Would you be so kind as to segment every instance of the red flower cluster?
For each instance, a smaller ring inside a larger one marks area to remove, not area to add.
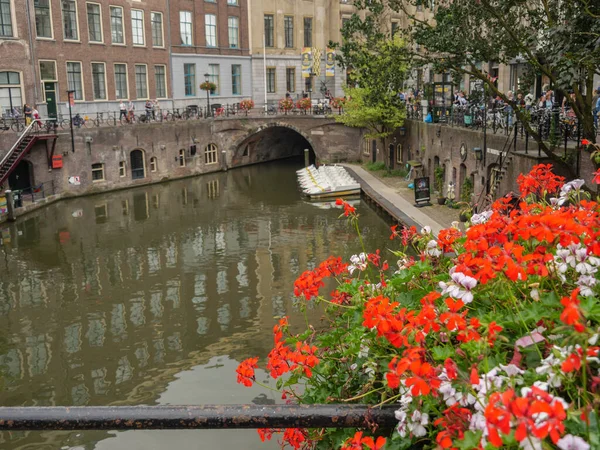
[[[449,228],[447,229],[441,230],[438,236],[438,243],[441,248],[443,253],[448,253],[454,251],[453,246],[456,240],[462,236],[462,232],[455,228]]]
[[[308,430],[301,428],[275,429],[277,428],[266,428],[262,429],[258,429],[257,431],[260,437],[263,442],[271,440],[273,434],[283,433],[283,439],[282,447],[287,444],[296,449],[300,448],[304,444],[302,443],[308,442]]]
[[[422,354],[425,350],[421,348],[415,348],[405,352],[405,356],[399,360],[396,356],[388,365],[390,371],[385,375],[389,386],[393,389],[399,388],[401,378],[404,374],[408,375],[405,379],[406,386],[410,388],[412,396],[427,395],[430,393],[432,388],[437,389],[441,384],[441,380],[437,377],[435,368],[428,363],[422,360]]]
[[[236,370],[237,374],[237,382],[244,385],[248,387],[252,386],[253,382],[255,379],[255,374],[254,369],[258,367],[257,363],[258,361],[258,356],[253,358],[249,358],[241,362],[238,366]]]
[[[270,352],[268,356],[267,368],[273,378],[277,378],[286,373],[294,370],[300,366],[308,378],[312,377],[312,369],[319,363],[319,359],[315,354],[317,350],[316,346],[311,346],[305,342],[299,341],[295,343],[295,350],[288,346],[283,339],[282,328],[287,327],[287,318],[283,318],[274,328],[274,336],[275,346]]]
[[[353,437],[346,440],[342,446],[340,450],[364,450],[365,447],[370,450],[380,450],[385,446],[386,440],[383,436],[378,436],[376,441],[371,437],[363,437],[363,432],[358,430]]]
[[[337,276],[346,271],[348,266],[347,264],[343,263],[341,257],[335,257],[331,256],[320,264],[316,269],[302,273],[298,279],[294,283],[294,293],[296,297],[304,296],[307,301],[317,296],[320,288],[324,286],[323,278],[333,276]]]
[[[399,225],[395,225],[390,228],[392,232],[390,237],[390,241],[397,237],[400,237],[402,244],[406,247],[413,239],[417,234],[417,230],[415,226],[407,227],[403,227],[399,233],[397,229]]]
[[[343,206],[344,210],[344,216],[349,217],[347,216],[354,215],[355,215],[356,211],[356,209],[347,202],[340,198],[337,198],[335,204],[339,206]]]
[[[433,424],[443,429],[436,435],[436,441],[441,448],[452,448],[454,440],[459,440],[464,438],[464,432],[468,429],[471,417],[471,411],[466,408],[461,408],[459,405],[455,404],[443,412],[443,416],[436,420]]]
[[[594,174],[593,182],[596,184],[600,184],[600,167]]]
[[[502,393],[493,393],[490,397],[489,403],[484,412],[487,423],[489,442],[499,448],[504,444],[500,433],[507,435],[511,433],[511,426],[516,425],[515,439],[520,442],[531,437],[539,439],[543,439],[549,436],[555,445],[565,430],[564,422],[566,418],[566,414],[563,403],[544,391],[534,386],[526,397],[517,397],[512,388]]]
[[[565,178],[553,174],[551,164],[540,164],[533,167],[530,173],[526,175],[520,174],[517,179],[520,191],[523,198],[527,197],[529,194],[533,194],[541,198],[548,194],[554,194],[561,188],[564,183]]]
[[[586,329],[581,320],[582,316],[579,306],[580,302],[577,297],[579,293],[579,288],[577,288],[571,293],[570,297],[563,297],[561,300],[561,304],[565,307],[560,317],[561,321],[568,325],[573,326],[577,332],[582,332]]]

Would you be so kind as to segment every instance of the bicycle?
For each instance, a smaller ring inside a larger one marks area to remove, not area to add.
[[[136,122],[136,117],[134,111],[129,111],[127,115],[125,116],[120,117],[120,121],[121,125],[123,125],[132,124]]]

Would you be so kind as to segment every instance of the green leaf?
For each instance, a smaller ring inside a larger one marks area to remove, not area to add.
[[[476,431],[478,432],[470,431],[466,431],[462,440],[453,442],[453,445],[462,450],[470,450],[478,447],[481,440],[482,435],[482,431]]]

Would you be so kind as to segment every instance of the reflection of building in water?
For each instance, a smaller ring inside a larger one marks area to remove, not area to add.
[[[7,379],[0,400],[6,406],[30,396],[31,386],[37,386],[35,396],[60,404],[108,404],[128,398],[135,402],[152,403],[165,385],[147,384],[175,363],[241,330],[251,329],[258,335],[256,347],[268,352],[273,317],[290,313],[290,294],[294,279],[309,266],[314,266],[352,237],[344,222],[306,214],[301,204],[280,204],[252,200],[252,189],[260,189],[259,183],[250,184],[241,169],[233,182],[231,172],[200,178],[86,199],[81,198],[36,212],[30,235],[39,237],[34,241],[13,240],[7,250],[15,264],[0,280],[0,325],[5,331],[7,345],[0,349],[0,370]],[[245,342],[237,340],[230,351],[246,356]],[[62,244],[57,237],[57,229],[70,231],[70,239]],[[146,388],[136,390],[136,398],[126,396],[144,383]],[[74,217],[72,211],[84,211]]]

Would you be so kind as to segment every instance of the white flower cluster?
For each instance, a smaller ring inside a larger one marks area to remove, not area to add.
[[[348,270],[351,275],[355,270],[365,271],[368,265],[366,253],[362,252],[358,255],[354,255],[350,257],[350,261],[352,264],[348,266]]]
[[[441,250],[437,242],[437,241],[432,239],[428,242],[424,252],[425,252],[426,255],[434,257],[440,257],[442,254]]]
[[[429,423],[429,415],[418,410],[414,410],[409,416],[408,408],[412,401],[412,396],[409,389],[406,389],[400,400],[401,407],[395,412],[395,416],[399,423],[398,422],[397,430],[401,437],[406,437],[408,433],[413,437],[424,437],[427,433],[426,427]]]
[[[577,179],[564,184],[562,188],[558,198],[550,198],[551,205],[557,207],[561,207],[564,203],[568,201],[570,196],[574,193],[577,193],[580,189],[585,183],[585,181],[581,179]]]
[[[486,223],[490,218],[494,212],[491,210],[477,214],[475,214],[472,216],[470,221],[471,225],[478,225]]]
[[[450,275],[453,281],[447,283],[443,282],[439,282],[439,286],[442,290],[441,295],[447,295],[455,299],[461,299],[466,304],[471,303],[473,299],[472,289],[476,287],[477,283],[477,280],[460,272],[455,271],[456,267],[450,268]]]
[[[564,247],[558,244],[556,254],[554,258],[554,262],[557,273],[561,280],[565,282],[567,278],[565,274],[570,268],[575,270],[579,274],[579,278],[576,282],[580,289],[580,294],[584,296],[589,296],[593,295],[593,289],[597,282],[595,275],[600,265],[600,259],[594,256],[590,256],[586,247],[582,246],[580,242]]]

